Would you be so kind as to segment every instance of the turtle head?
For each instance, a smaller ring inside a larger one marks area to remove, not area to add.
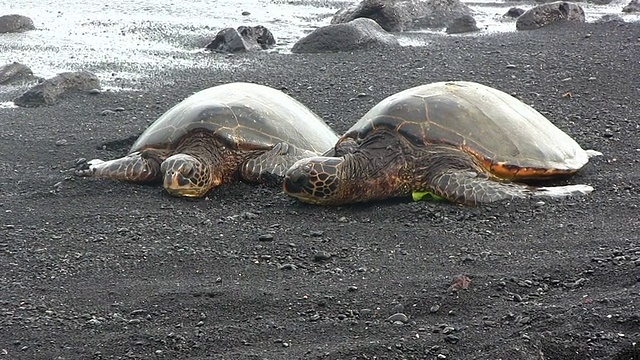
[[[200,161],[191,155],[181,154],[176,154],[166,159],[161,165],[161,171],[163,175],[163,185],[169,194],[176,196],[191,197],[202,197],[214,186],[219,184],[212,184],[210,173],[206,166]]]
[[[283,186],[284,192],[304,202],[323,205],[336,205],[342,202],[340,196],[341,190],[340,181],[341,170],[344,159],[336,157],[312,157],[297,161],[286,173]]]

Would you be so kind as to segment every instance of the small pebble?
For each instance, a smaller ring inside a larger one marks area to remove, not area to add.
[[[68,144],[68,141],[66,139],[63,139],[56,141],[55,145],[58,146],[64,146]]]
[[[274,238],[273,234],[262,234],[264,235],[260,235],[258,238],[259,241],[266,242],[273,241],[274,239]]]
[[[247,16],[251,14],[249,11],[242,11],[242,13],[240,13],[244,16]]]
[[[402,313],[404,310],[404,305],[399,303],[393,306],[392,311],[394,314],[397,313]]]
[[[444,340],[450,343],[454,344],[460,341],[460,338],[456,336],[452,335],[448,335],[446,336],[445,336]]]
[[[250,212],[245,212],[241,215],[246,219],[255,219],[259,217],[257,214]]]
[[[323,251],[319,251],[314,254],[314,261],[319,262],[328,260],[331,258],[331,254],[327,252]]]
[[[441,307],[437,304],[431,307],[429,311],[432,313],[436,313],[439,309]]]
[[[347,290],[350,292],[354,292],[358,290],[359,289],[355,286],[349,286]]]
[[[453,277],[451,284],[449,288],[449,291],[455,291],[464,290],[468,289],[471,282],[470,278],[464,275],[460,274]]]
[[[408,320],[408,316],[403,313],[396,313],[387,318],[387,321],[393,322],[400,321],[398,322],[406,323]]]
[[[108,110],[104,110],[100,113],[103,117],[104,116],[115,114],[115,111],[111,110],[106,109]]]
[[[102,91],[99,89],[95,88],[90,90],[89,89],[88,94],[95,95],[101,94]]]
[[[517,66],[513,64],[507,64],[506,67],[508,69],[513,69],[517,68]]]
[[[125,111],[125,108],[121,107],[117,107],[119,108],[115,108],[114,111],[117,112],[121,112]]]
[[[287,263],[289,264],[284,264],[280,266],[280,270],[293,270],[297,268],[294,264],[291,264]]]

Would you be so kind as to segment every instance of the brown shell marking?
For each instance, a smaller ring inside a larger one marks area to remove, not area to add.
[[[466,152],[474,156],[488,172],[500,178],[512,180],[523,179],[532,179],[563,175],[570,175],[576,173],[578,170],[552,169],[544,168],[524,167],[511,164],[504,162],[497,162],[477,152],[469,146],[463,146],[462,149]]]

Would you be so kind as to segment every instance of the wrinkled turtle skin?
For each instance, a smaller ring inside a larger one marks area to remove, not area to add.
[[[165,188],[170,194],[178,196],[201,197],[212,188],[221,184],[239,180],[253,182],[261,182],[282,177],[287,168],[299,159],[320,154],[330,149],[338,137],[323,120],[302,104],[280,91],[266,86],[248,83],[230,83],[203,90],[189,97],[166,112],[147,128],[136,141],[126,157],[109,161],[93,160],[81,165],[76,174],[80,176],[100,177],[142,183],[162,181]]]
[[[300,160],[288,170],[284,183],[285,192],[303,201],[317,204],[334,205],[409,195],[415,192],[428,192],[456,203],[475,204],[508,199],[535,196],[559,197],[589,193],[593,188],[583,185],[536,188],[512,181],[544,179],[574,174],[588,162],[589,156],[576,142],[534,109],[504,92],[476,83],[459,81],[434,83],[408,89],[384,99],[367,113],[340,138],[334,148],[323,156]]]

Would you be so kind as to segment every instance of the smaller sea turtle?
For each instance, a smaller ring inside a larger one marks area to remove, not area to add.
[[[141,183],[162,182],[165,189],[174,196],[201,197],[214,187],[224,183],[239,180],[255,182],[282,177],[287,169],[298,159],[321,154],[331,148],[338,137],[325,122],[309,109],[291,97],[278,90],[265,86],[247,83],[230,83],[203,90],[189,97],[166,112],[147,128],[134,143],[127,156],[110,161],[92,160],[76,169],[76,175],[107,178]]]
[[[332,205],[411,195],[420,192],[427,192],[456,203],[474,204],[532,196],[560,197],[588,193],[593,189],[586,185],[575,185],[537,188],[511,181],[530,179],[546,179],[556,176],[573,174],[588,162],[588,154],[571,138],[534,109],[504,92],[473,82],[440,82],[409,89],[388,97],[374,107],[341,137],[333,149],[323,156],[299,160],[286,172],[283,191],[305,202]]]

